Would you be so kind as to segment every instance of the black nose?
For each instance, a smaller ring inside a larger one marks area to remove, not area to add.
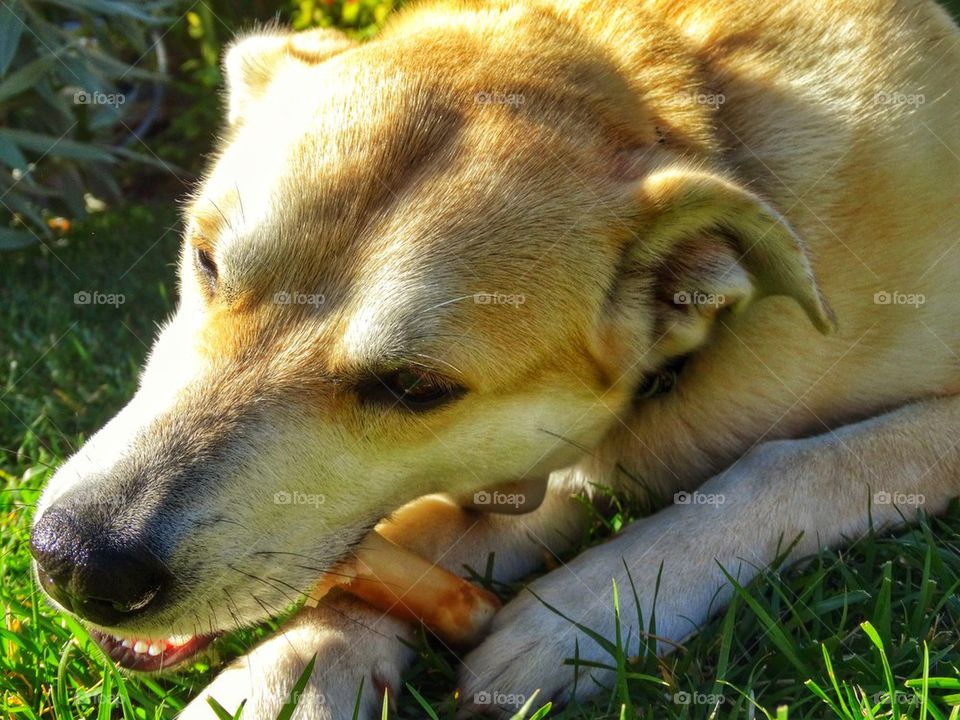
[[[169,585],[172,577],[160,560],[142,545],[121,541],[94,525],[85,523],[75,513],[54,507],[47,510],[35,525],[30,542],[31,552],[38,565],[38,575],[42,586],[55,600],[72,612],[95,623],[109,626],[118,624],[144,612],[153,605]]]

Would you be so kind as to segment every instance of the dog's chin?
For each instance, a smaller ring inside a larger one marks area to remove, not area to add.
[[[195,658],[214,641],[218,635],[184,635],[165,638],[153,638],[129,636],[120,637],[103,631],[87,627],[88,632],[108,657],[117,665],[126,670],[147,673],[161,672],[181,666]]]

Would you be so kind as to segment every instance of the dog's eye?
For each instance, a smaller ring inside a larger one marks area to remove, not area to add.
[[[463,387],[440,375],[418,369],[405,368],[378,375],[359,388],[359,394],[362,402],[366,404],[385,404],[391,406],[398,404],[412,411],[426,411],[447,403],[459,398],[465,391]]]
[[[198,248],[195,252],[195,260],[197,268],[212,288],[215,288],[218,276],[217,266],[210,253],[206,250]]]

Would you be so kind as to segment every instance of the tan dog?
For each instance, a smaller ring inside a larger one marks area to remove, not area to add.
[[[667,642],[684,639],[728,596],[719,563],[744,581],[773,558],[779,543],[803,534],[796,556],[865,531],[869,517],[891,526],[919,507],[935,514],[960,492],[960,300],[960,32],[930,0],[720,1],[649,0],[617,6],[558,0],[513,4],[426,3],[402,11],[375,40],[359,46],[332,32],[258,34],[238,42],[228,54],[229,129],[212,169],[187,211],[179,311],[159,336],[135,399],[55,475],[38,509],[33,544],[42,584],[59,603],[90,621],[105,648],[122,665],[151,671],[190,658],[216,633],[265,619],[302,594],[379,520],[413,499],[441,492],[467,506],[477,491],[551,478],[544,505],[528,515],[478,514],[436,497],[400,515],[389,532],[395,540],[459,572],[496,554],[496,576],[515,581],[575,541],[585,519],[570,495],[602,485],[679,501],[534,583],[536,594],[569,616],[612,637],[611,579],[628,588],[626,562],[647,613],[662,562],[657,628]],[[398,691],[413,629],[343,596],[297,617],[217,679],[183,716],[212,717],[204,698],[211,694],[231,711],[247,698],[244,718],[273,718],[308,658],[319,656],[297,718],[350,718],[361,679],[363,718],[376,714],[384,688]],[[463,659],[462,698],[482,711],[506,714],[534,690],[562,703],[573,686],[570,656],[604,662],[604,651],[525,592],[500,611],[492,635]],[[646,398],[654,377],[682,364],[677,388]],[[583,667],[577,688],[587,693],[610,677]],[[478,494],[494,511],[510,494]]]

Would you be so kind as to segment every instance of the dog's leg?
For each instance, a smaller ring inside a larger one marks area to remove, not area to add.
[[[244,717],[257,720],[276,717],[310,658],[317,655],[316,665],[294,716],[298,720],[339,720],[352,717],[358,691],[363,681],[360,719],[379,717],[384,691],[399,692],[401,674],[413,657],[402,641],[414,642],[415,628],[336,590],[325,598],[318,608],[302,610],[281,630],[222,672],[184,712],[181,719],[214,718],[206,699],[211,696],[232,713],[246,699]],[[539,509],[525,516],[489,515],[464,511],[446,500],[429,496],[405,508],[382,531],[384,535],[452,571],[463,574],[465,564],[483,573],[490,553],[495,555],[494,577],[502,582],[520,579],[542,564],[547,554],[559,554],[577,542],[586,520],[586,512],[571,496],[570,485],[557,478]]]
[[[334,591],[316,608],[304,608],[277,632],[225,669],[188,706],[179,717],[183,720],[213,720],[215,716],[207,701],[212,697],[233,715],[241,703],[245,703],[242,717],[252,720],[274,719],[291,697],[295,683],[311,659],[317,656],[310,680],[297,699],[296,719],[301,720],[341,720],[352,717],[360,686],[363,681],[360,718],[380,717],[378,711],[385,690],[395,691],[399,687],[401,671],[411,658],[411,653],[398,639],[412,640],[412,630],[406,623],[373,610],[358,600]]]
[[[729,599],[731,591],[720,566],[745,583],[802,533],[802,538],[790,557],[800,557],[848,538],[856,538],[868,530],[870,502],[875,526],[891,528],[920,509],[932,514],[943,511],[950,499],[960,494],[960,396],[925,401],[810,439],[779,441],[761,445],[722,474],[702,485],[699,497],[714,503],[676,505],[637,523],[610,542],[582,554],[566,566],[539,579],[495,617],[493,633],[466,658],[461,688],[466,699],[482,698],[475,709],[502,716],[516,709],[511,704],[541,688],[540,700],[568,701],[575,669],[562,663],[573,656],[577,640],[581,659],[611,664],[612,658],[570,622],[544,606],[544,602],[610,640],[616,636],[611,583],[615,578],[623,608],[634,608],[627,566],[646,618],[650,615],[658,573],[663,562],[662,582],[656,604],[656,625],[662,653],[693,632]],[[581,667],[577,694],[595,692],[596,680],[609,686],[611,673]],[[624,611],[622,634],[632,644],[627,654],[635,654],[641,633],[632,611]],[[900,508],[887,500],[902,500]]]

